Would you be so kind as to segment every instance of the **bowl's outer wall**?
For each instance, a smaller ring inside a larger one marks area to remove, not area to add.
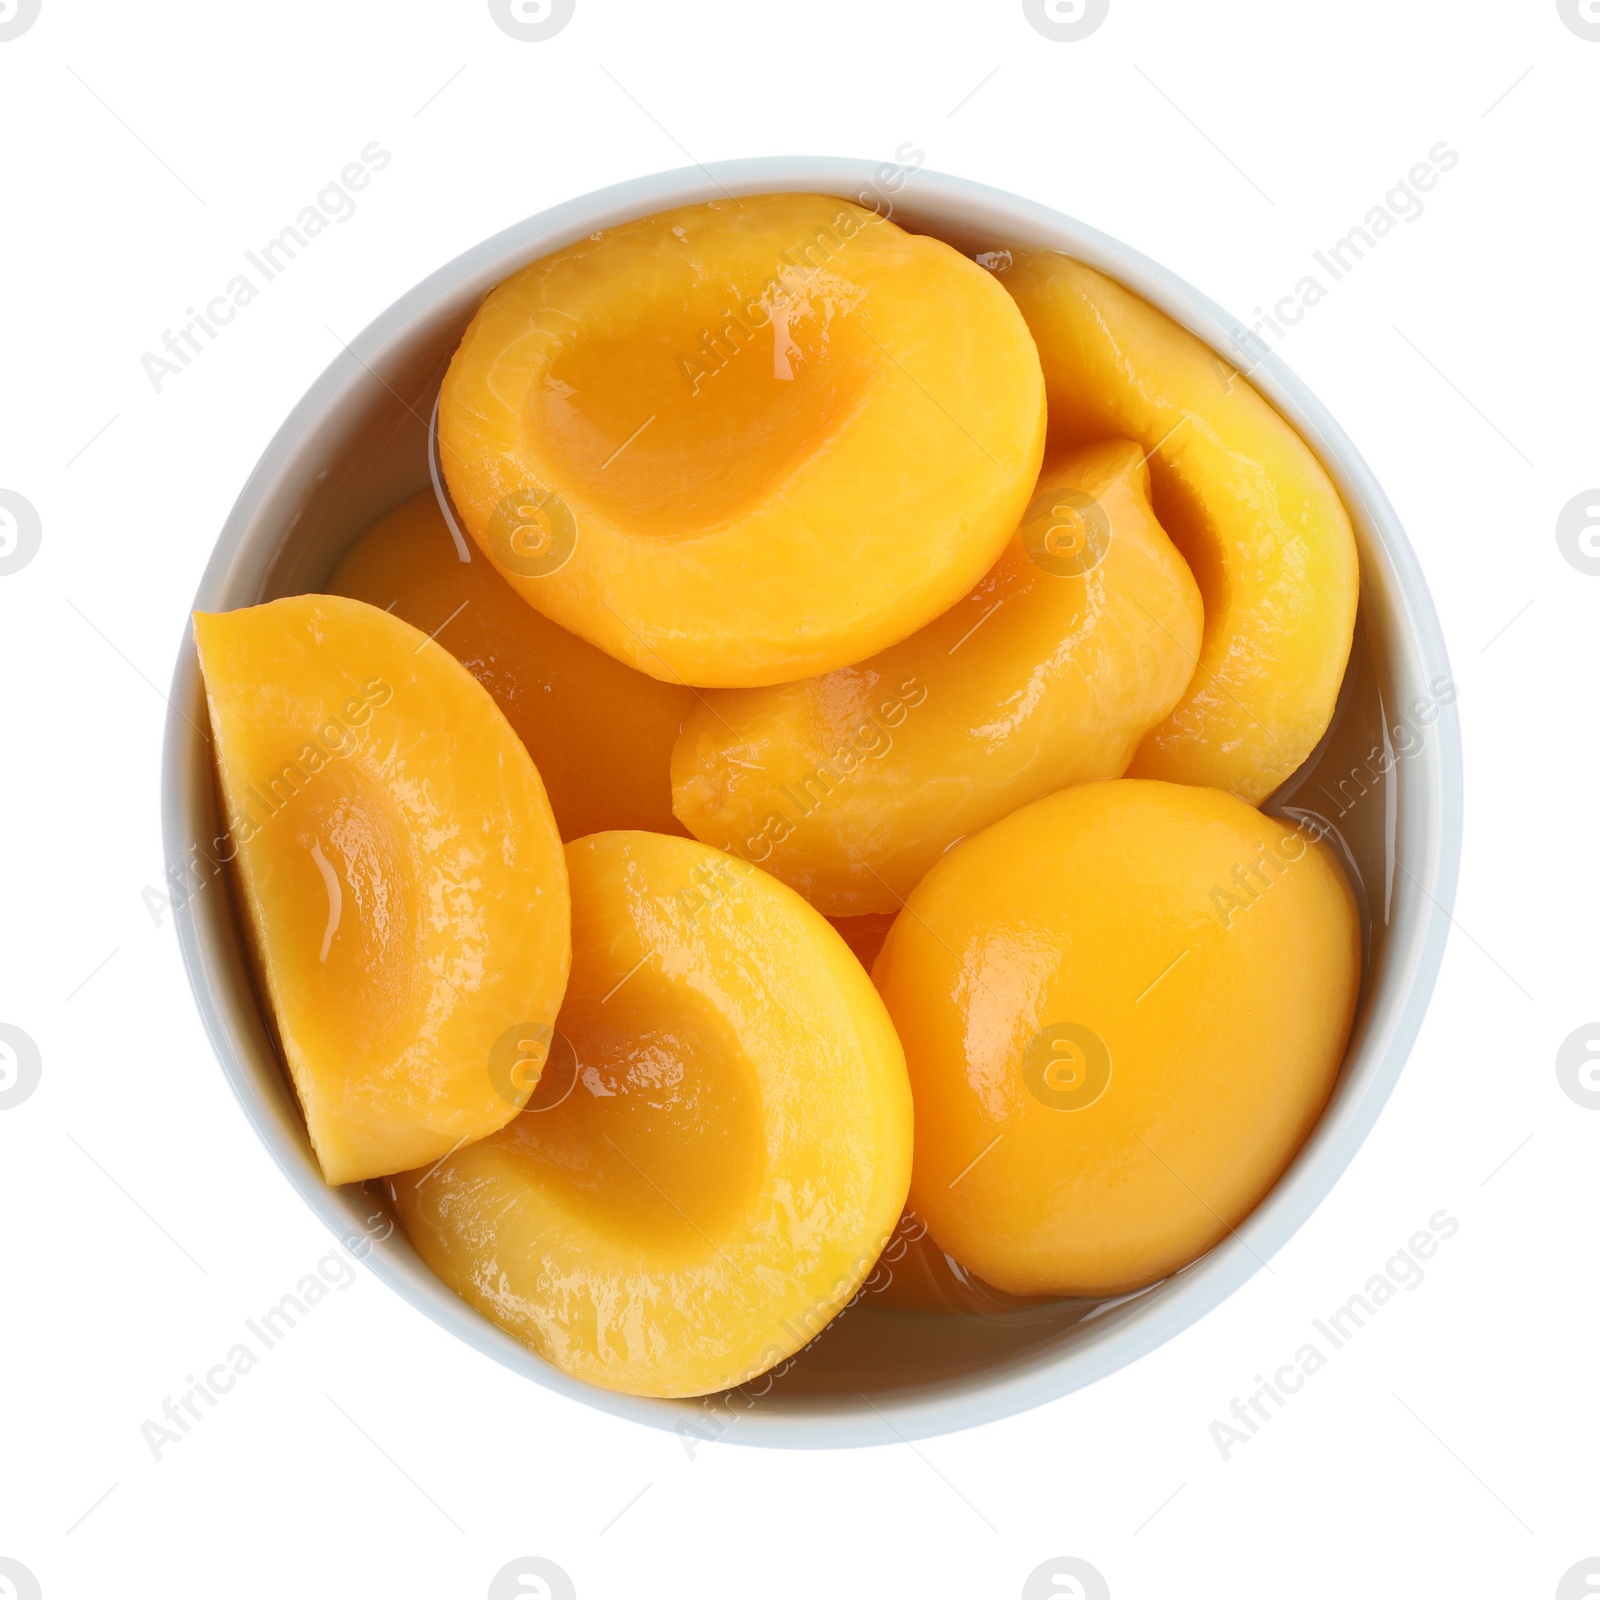
[[[1365,706],[1363,727],[1407,726],[1406,741],[1380,761],[1385,921],[1341,1081],[1318,1128],[1272,1193],[1223,1243],[1181,1274],[1042,1341],[1020,1336],[1005,1358],[880,1391],[874,1400],[847,1392],[729,1405],[647,1400],[594,1389],[555,1371],[469,1308],[432,1276],[398,1230],[382,1239],[370,1195],[323,1184],[251,984],[229,893],[209,862],[219,828],[201,685],[187,628],[175,671],[163,764],[163,835],[180,948],[200,1012],[227,1079],[263,1142],[310,1207],[403,1298],[471,1345],[543,1385],[584,1403],[698,1440],[714,1437],[761,1445],[840,1446],[935,1435],[1007,1416],[1084,1386],[1165,1342],[1221,1302],[1282,1247],[1332,1187],[1377,1118],[1415,1040],[1443,956],[1459,861],[1462,821],[1461,744],[1445,645],[1422,575],[1394,512],[1348,437],[1294,375],[1228,314],[1161,266],[1068,216],[966,180],[874,162],[825,158],[755,158],[652,175],[581,197],[520,223],[464,253],[393,304],[332,362],[277,432],[228,517],[196,595],[196,610],[224,610],[321,586],[346,544],[374,517],[425,480],[426,403],[458,336],[484,294],[512,270],[602,227],[680,204],[779,190],[840,194],[967,248],[1040,247],[1073,255],[1126,284],[1221,352],[1294,423],[1330,472],[1353,516],[1362,561],[1362,627],[1380,695]],[[1293,779],[1276,802],[1296,807]]]

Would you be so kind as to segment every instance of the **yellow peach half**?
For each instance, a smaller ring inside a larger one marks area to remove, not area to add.
[[[1332,1090],[1350,1030],[1361,971],[1361,939],[1353,893],[1327,845],[1221,791],[1140,779],[1077,786],[1036,802],[953,848],[918,886],[892,927],[873,974],[905,1047],[915,1104],[916,1148],[910,1203],[941,1248],[986,1283],[1011,1294],[1110,1295],[1168,1276],[1211,1248],[1257,1206],[1309,1135]]]
[[[548,1039],[565,987],[570,958],[568,876],[554,820],[535,765],[487,692],[447,652],[409,624],[377,608],[343,597],[310,595],[193,619],[232,854],[261,981],[325,1180],[338,1185],[415,1167],[498,1128],[517,1113],[537,1079],[538,1066],[503,1062],[502,1042]]]
[[[833,669],[899,640],[950,606],[992,564],[1020,517],[1042,457],[1045,395],[1036,352],[1016,305],[983,270],[951,248],[834,197],[782,193],[692,205],[604,230],[518,271],[487,296],[450,363],[439,406],[440,462],[469,532],[520,593],[548,617],[638,670],[672,682],[724,686],[774,683]]]
[[[760,689],[707,691],[684,722],[671,763],[675,812],[695,835],[757,862],[833,917],[893,912],[953,841],[1060,787],[1122,775],[1142,737],[1176,706],[1194,671],[1202,630],[1201,597],[1187,568],[1154,517],[1142,449],[1129,441],[1109,441],[1048,461],[1021,525],[996,565],[956,606],[909,638],[855,665],[797,683]]]
[[[558,1093],[540,1093],[508,1127],[394,1183],[397,1211],[420,1255],[459,1295],[562,1371],[601,1387],[654,1397],[696,1395],[737,1385],[764,1372],[811,1340],[866,1279],[901,1215],[911,1164],[911,1105],[902,1052],[883,1005],[855,956],[820,915],[769,875],[692,840],[617,831],[567,846],[573,906],[573,969],[557,1032],[571,1064]]]

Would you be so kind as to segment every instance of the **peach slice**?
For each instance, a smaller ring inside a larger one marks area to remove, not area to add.
[[[943,1249],[990,1286],[1017,1295],[1111,1295],[1171,1274],[1212,1247],[1261,1201],[1311,1131],[1333,1087],[1350,1029],[1361,970],[1361,937],[1352,890],[1327,845],[1221,791],[1133,779],[1078,786],[1037,801],[956,847],[923,879],[894,923],[873,974],[905,1047],[915,1103],[916,1149],[910,1203]]]
[[[1205,603],[1205,630],[1198,669],[1180,705],[1145,737],[1129,769],[1130,775],[1225,788],[1254,804],[1265,798],[1302,764],[1329,725],[1350,650],[1358,595],[1357,556],[1349,517],[1326,471],[1294,429],[1231,367],[1194,336],[1131,292],[1079,262],[1052,253],[1024,253],[998,278],[1017,300],[1038,343],[1046,373],[1052,450],[1114,435],[1132,437],[1151,453],[1156,513],[1192,569]]]
[[[452,494],[472,535],[518,591],[547,616],[639,670],[676,683],[747,686],[786,681],[853,662],[905,636],[946,609],[990,567],[1022,513],[1042,456],[1045,394],[1037,356],[1017,306],[983,270],[951,248],[833,197],[784,193],[693,205],[603,230],[517,272],[487,296],[454,355],[440,395],[439,452]]]
[[[998,563],[957,606],[907,639],[856,665],[794,684],[762,689],[708,691],[686,719],[672,758],[674,809],[695,835],[759,863],[834,917],[894,911],[951,842],[1060,787],[1123,774],[1141,738],[1176,706],[1193,674],[1202,631],[1201,599],[1193,579],[1153,515],[1142,450],[1125,440],[1082,448],[1047,464],[1026,517]]]
[[[349,598],[308,595],[194,620],[231,847],[262,982],[317,1157],[327,1182],[338,1185],[416,1167],[501,1126],[519,1111],[537,1079],[539,1060],[518,1050],[548,1042],[571,962],[566,864],[543,785],[528,754],[485,690],[448,653],[401,619]]]
[[[633,828],[675,833],[684,831],[671,812],[669,768],[672,744],[695,698],[692,692],[635,671],[535,612],[479,552],[462,563],[431,489],[396,507],[366,530],[341,560],[326,589],[377,605],[432,635],[487,688],[537,764],[563,840],[606,829]]]
[[[911,1163],[911,1105],[900,1044],[867,974],[822,917],[767,874],[691,840],[618,831],[567,846],[573,901],[574,969],[557,1028],[572,1059],[570,1088],[533,1104],[505,1129],[393,1184],[398,1213],[419,1254],[462,1297],[564,1372],[603,1387],[647,1396],[709,1393],[752,1379],[809,1341],[865,1280],[901,1214]]]

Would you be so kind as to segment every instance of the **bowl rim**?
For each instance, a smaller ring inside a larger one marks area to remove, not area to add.
[[[1362,1034],[1352,1042],[1344,1073],[1361,1060],[1360,1086],[1340,1084],[1310,1139],[1256,1210],[1205,1257],[1056,1348],[1035,1352],[1002,1374],[967,1374],[855,1407],[828,1396],[805,1410],[729,1410],[741,1425],[707,1430],[703,1405],[615,1394],[566,1377],[488,1322],[413,1259],[392,1251],[360,1252],[375,1274],[407,1302],[470,1346],[556,1392],[595,1408],[691,1439],[789,1447],[878,1445],[956,1431],[1021,1413],[1086,1386],[1147,1354],[1205,1316],[1263,1267],[1323,1202],[1374,1125],[1414,1045],[1442,963],[1462,853],[1463,791],[1459,719],[1451,696],[1404,772],[1409,915],[1395,919]],[[441,301],[485,292],[510,271],[602,227],[679,205],[766,192],[823,192],[959,233],[1063,252],[1111,276],[1187,327],[1236,368],[1293,424],[1334,478],[1363,540],[1363,595],[1380,578],[1392,625],[1384,636],[1393,672],[1410,675],[1413,686],[1452,681],[1445,641],[1421,569],[1395,511],[1349,437],[1302,381],[1244,325],[1176,274],[1123,243],[1057,210],[968,179],[888,161],[801,156],[744,158],[661,171],[602,188],[526,218],[459,254],[384,309],[324,370],[278,428],[243,487],[217,539],[190,610],[227,608],[230,578],[248,546],[268,536],[262,520],[273,490],[323,424]],[[348,1246],[352,1212],[272,1112],[251,1061],[256,1052],[219,1001],[210,932],[197,920],[192,897],[173,892],[174,923],[190,989],[224,1076],[260,1140],[307,1205]],[[197,693],[197,671],[187,617],[172,682],[161,767],[162,843],[170,882],[178,883],[198,826],[190,807],[197,735],[183,710]]]

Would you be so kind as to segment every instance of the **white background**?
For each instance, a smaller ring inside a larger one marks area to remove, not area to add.
[[[1600,1115],[1562,1094],[1553,1067],[1560,1040],[1595,1016],[1596,578],[1562,560],[1553,532],[1560,507],[1600,478],[1595,206],[1600,47],[1564,26],[1555,4],[1120,0],[1089,40],[1049,42],[1011,0],[977,4],[579,2],[559,38],[516,43],[477,0],[450,4],[122,5],[46,0],[34,27],[0,47],[0,486],[27,496],[43,522],[37,559],[0,581],[0,666],[5,682],[0,1018],[38,1041],[41,1086],[0,1118],[0,1555],[26,1564],[45,1596],[478,1596],[514,1556],[558,1561],[584,1600],[637,1595],[1018,1596],[1030,1571],[1059,1554],[1093,1562],[1118,1600],[1136,1596],[1552,1595],[1572,1564],[1600,1553],[1595,1185]],[[1280,296],[1441,139],[1461,153],[1457,168],[1279,347],[1364,451],[1411,531],[1449,637],[1467,748],[1467,849],[1446,966],[1418,1047],[1377,1130],[1324,1205],[1272,1266],[1197,1327],[1091,1390],[977,1432],[826,1455],[683,1445],[546,1393],[457,1344],[367,1274],[325,1302],[181,1443],[154,1461],[139,1429],[332,1245],[248,1131],[200,1032],[171,929],[140,892],[164,881],[156,802],[165,689],[194,587],[228,508],[273,430],[339,347],[404,290],[470,244],[550,204],[650,170],[763,152],[892,156],[908,140],[927,162],[1072,212],[1156,257],[1242,316]],[[1226,1463],[1207,1429],[1442,1207],[1461,1222],[1416,1289],[1401,1294]],[[335,224],[158,395],[140,360],[375,139],[394,159]]]

